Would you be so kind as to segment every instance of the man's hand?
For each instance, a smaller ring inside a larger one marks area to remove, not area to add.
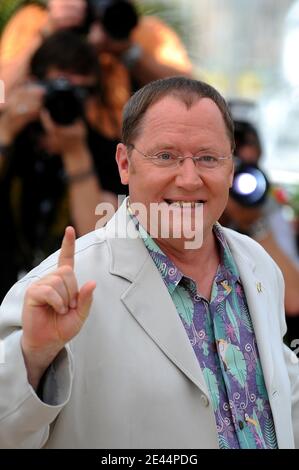
[[[84,19],[86,10],[86,0],[49,0],[48,4],[49,18],[48,24],[46,30],[51,33],[63,29],[71,28],[76,27],[81,25]]]
[[[49,153],[55,154],[59,154],[63,157],[68,157],[72,158],[72,156],[78,153],[78,151],[87,149],[86,134],[87,134],[86,127],[83,120],[79,119],[71,125],[66,126],[58,125],[52,120],[48,111],[44,108],[41,112],[40,116],[43,127],[46,133],[46,136],[44,142]]]
[[[0,142],[6,145],[11,145],[18,134],[21,131],[32,121],[38,119],[42,106],[45,92],[44,88],[39,85],[30,83],[19,86],[14,91],[14,92],[10,94],[3,108],[3,112],[0,117]]]
[[[62,348],[75,336],[79,333],[88,315],[92,300],[92,295],[96,285],[93,281],[86,282],[79,290],[74,272],[75,230],[71,227],[67,227],[62,244],[57,270],[32,284],[26,292],[22,316],[23,324],[23,334],[21,344],[28,375],[28,379],[32,386],[36,389],[43,374]]]

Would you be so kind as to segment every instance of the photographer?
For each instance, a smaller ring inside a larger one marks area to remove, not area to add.
[[[236,174],[234,183],[224,215],[222,223],[250,236],[261,244],[277,263],[282,271],[284,276],[286,288],[285,307],[288,316],[297,316],[299,312],[299,267],[294,234],[291,226],[282,215],[279,203],[274,199],[273,194],[268,187],[268,181],[264,187],[264,194],[260,194],[258,199],[253,203],[236,186]],[[261,143],[257,132],[253,125],[245,121],[235,121],[235,139],[236,145],[235,154],[244,165],[242,171],[249,173],[256,168],[261,175],[262,173],[257,166],[262,153]]]
[[[89,28],[85,29],[89,42],[96,48],[101,65],[103,81],[103,89],[107,104],[101,108],[94,119],[95,124],[100,120],[105,126],[106,135],[113,136],[119,136],[122,108],[134,89],[156,79],[174,75],[191,75],[191,65],[184,47],[174,31],[167,26],[159,19],[153,16],[143,16],[137,19],[137,25],[127,32],[127,37],[115,38],[105,28],[102,22],[95,14],[96,18],[90,20]],[[7,96],[17,83],[21,83],[28,74],[28,61],[45,36],[66,28],[85,28],[88,11],[87,7],[91,4],[92,0],[49,0],[47,4],[47,10],[37,5],[26,5],[15,14],[7,25],[2,36],[0,46],[0,77],[4,80]],[[117,5],[124,2],[111,0],[105,4]],[[117,16],[121,18],[120,26],[124,26],[126,21],[122,14]],[[94,5],[103,5],[103,0],[93,0]],[[127,2],[132,8],[134,2]]]
[[[58,247],[66,225],[72,221],[80,235],[94,229],[96,223],[95,208],[100,202],[110,202],[116,206],[117,202],[116,194],[125,194],[125,189],[120,183],[114,156],[116,142],[106,138],[92,128],[88,122],[88,116],[99,97],[99,65],[93,50],[83,38],[65,30],[49,37],[35,53],[31,62],[31,81],[16,88],[5,104],[5,108],[0,118],[0,193],[0,199],[2,219],[1,248],[2,267],[0,284],[2,296],[16,279],[20,271],[26,271],[31,268],[43,257]]]

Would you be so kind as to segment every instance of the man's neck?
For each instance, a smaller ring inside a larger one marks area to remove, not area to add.
[[[184,248],[184,244],[172,244],[169,240],[161,239],[155,239],[155,241],[166,256],[175,264],[177,268],[181,270],[183,274],[197,280],[200,279],[201,275],[205,276],[210,275],[216,271],[220,261],[220,257],[215,234],[211,231],[208,235],[204,236],[203,245],[197,249],[188,249]]]

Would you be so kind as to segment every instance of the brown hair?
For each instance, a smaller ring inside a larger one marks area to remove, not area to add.
[[[229,139],[230,139],[232,152],[235,146],[234,137],[234,127],[232,118],[228,107],[225,100],[216,89],[204,82],[193,79],[178,76],[159,80],[151,82],[136,92],[125,105],[123,113],[122,141],[125,145],[129,145],[137,136],[141,129],[143,119],[146,112],[151,106],[166,96],[173,96],[184,102],[188,109],[198,100],[204,98],[209,98],[216,104],[222,114]]]
[[[89,76],[94,76],[98,79],[100,76],[100,67],[98,58],[96,53],[92,47],[84,38],[73,32],[68,30],[62,30],[52,34],[44,40],[40,46],[33,55],[30,62],[30,68],[31,74],[41,80],[45,79],[49,69],[54,67],[62,71],[75,73],[80,75]]]

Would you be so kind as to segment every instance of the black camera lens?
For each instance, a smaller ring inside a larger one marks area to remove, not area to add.
[[[87,6],[84,24],[74,30],[82,34],[88,34],[91,24],[98,20],[107,33],[113,38],[117,40],[123,40],[128,38],[132,30],[138,24],[138,14],[134,6],[130,1],[124,0],[87,0]]]
[[[63,78],[60,78],[55,80],[51,80],[45,83],[46,93],[44,100],[44,105],[55,123],[66,126],[73,124],[75,121],[84,116],[84,97],[80,87],[73,86],[69,81]]]
[[[102,23],[105,29],[111,37],[119,40],[128,38],[131,31],[137,24],[138,20],[136,11],[132,4],[126,1],[116,1],[112,2],[107,2],[107,6],[104,11],[102,17]]]
[[[252,207],[260,205],[265,201],[270,185],[266,175],[255,165],[251,165],[240,162],[237,161],[232,188],[230,190],[230,195],[238,202],[242,205],[248,207]]]

